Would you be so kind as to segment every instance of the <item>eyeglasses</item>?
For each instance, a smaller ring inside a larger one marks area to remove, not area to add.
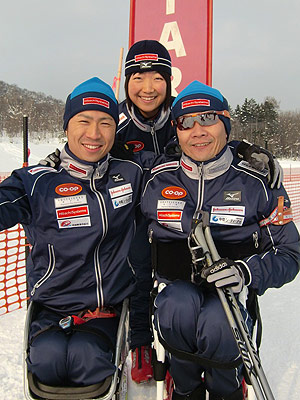
[[[193,128],[193,127],[196,121],[197,122],[202,126],[209,126],[214,125],[218,123],[219,119],[218,115],[221,115],[227,118],[230,118],[230,113],[226,110],[222,110],[224,111],[210,111],[199,113],[187,115],[184,115],[179,117],[174,121],[172,121],[173,125],[176,125],[178,129],[182,131],[185,130]]]

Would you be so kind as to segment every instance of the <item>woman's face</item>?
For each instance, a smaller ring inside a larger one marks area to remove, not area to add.
[[[128,93],[129,97],[132,102],[139,110],[144,117],[148,119],[153,118],[157,113],[160,106],[164,101],[166,97],[167,84],[165,80],[158,72],[154,71],[148,71],[150,72],[137,73],[131,74],[128,84]]]

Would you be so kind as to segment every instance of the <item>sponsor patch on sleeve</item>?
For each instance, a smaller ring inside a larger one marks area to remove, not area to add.
[[[292,208],[287,208],[289,207],[284,206],[284,196],[279,196],[278,199],[278,205],[272,212],[269,217],[266,218],[260,221],[259,224],[261,227],[272,224],[275,225],[284,225],[292,221],[293,221],[293,219]]]

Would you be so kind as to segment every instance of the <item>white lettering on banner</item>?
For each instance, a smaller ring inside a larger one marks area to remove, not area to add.
[[[174,14],[175,12],[175,0],[166,0],[166,15]]]
[[[55,204],[55,208],[60,208],[60,207],[76,205],[81,204],[86,204],[87,202],[87,200],[86,195],[79,195],[77,196],[73,196],[61,198],[55,198],[54,200]]]
[[[238,226],[242,226],[244,221],[244,217],[236,216],[225,215],[219,214],[211,214],[210,218],[210,222],[212,223],[224,225]]]
[[[186,52],[177,22],[173,21],[174,22],[169,22],[165,23],[159,41],[161,43],[169,50],[175,50],[176,56],[177,57],[182,57],[186,56]],[[169,41],[169,38],[171,34],[172,39],[173,40]]]
[[[179,94],[178,93],[176,90],[176,88],[180,85],[182,78],[182,73],[180,69],[176,67],[172,67],[172,91],[171,95],[175,97]]]

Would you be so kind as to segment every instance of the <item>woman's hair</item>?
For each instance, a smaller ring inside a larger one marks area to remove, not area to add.
[[[165,99],[162,104],[163,104],[164,111],[168,109],[171,103],[171,75],[165,72],[158,72],[164,79],[166,82],[166,95]],[[126,75],[125,79],[124,90],[125,88],[126,102],[128,107],[130,111],[132,109],[133,103],[129,96],[128,89],[130,77],[133,75],[131,73],[130,75]]]

